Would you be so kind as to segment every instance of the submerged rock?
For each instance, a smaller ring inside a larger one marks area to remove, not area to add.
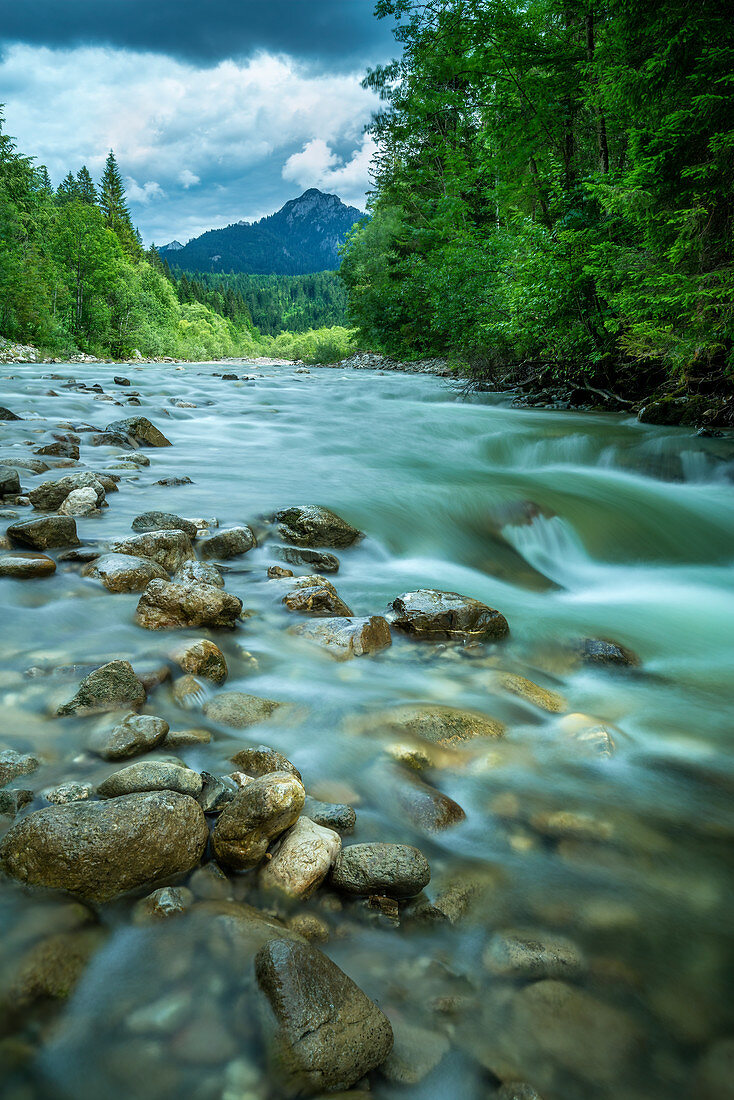
[[[360,724],[364,730],[386,729],[414,736],[426,741],[446,747],[451,747],[480,738],[500,739],[504,736],[505,728],[502,723],[480,712],[432,704],[402,706],[370,716]]]
[[[0,497],[13,496],[20,494],[21,488],[19,476],[16,470],[9,468],[4,468],[0,467]]]
[[[632,667],[639,666],[640,661],[636,654],[622,645],[606,639],[584,638],[578,641],[575,648],[575,652],[582,664],[591,666]]]
[[[390,629],[386,619],[380,616],[373,616],[364,618],[349,618],[343,617],[321,619],[313,623],[304,623],[292,628],[292,632],[318,644],[337,660],[345,660],[378,652],[392,644]]]
[[[550,713],[560,713],[567,709],[567,703],[564,697],[559,693],[542,687],[530,680],[516,674],[504,673],[498,673],[492,682],[497,684],[501,689],[524,700],[541,709]]]
[[[202,779],[199,773],[183,766],[161,761],[141,761],[112,774],[98,786],[98,794],[100,798],[107,799],[137,792],[166,790],[175,791],[196,798],[202,790]]]
[[[242,603],[237,597],[211,585],[203,584],[192,584],[182,585],[161,580],[152,580],[142,594],[137,606],[136,616],[139,624],[150,630],[175,629],[182,627],[205,627],[234,629],[242,608]]]
[[[315,570],[320,574],[338,573],[340,563],[336,556],[325,551],[321,551],[304,548],[300,548],[285,546],[273,546],[271,551],[278,559],[289,564],[306,566]]]
[[[58,709],[56,713],[60,716],[74,713],[89,714],[141,705],[145,702],[146,694],[144,687],[135,675],[132,666],[126,661],[117,660],[106,664],[95,670],[83,679],[76,694],[72,700]]]
[[[170,441],[145,416],[135,416],[110,423],[105,429],[106,433],[119,433],[130,438],[140,446],[160,447],[171,446]]]
[[[21,579],[42,577],[52,575],[56,570],[56,564],[53,559],[40,553],[25,552],[12,552],[0,555],[0,577],[10,577]]]
[[[377,783],[378,797],[388,807],[393,810],[397,809],[410,821],[413,826],[427,833],[438,832],[459,824],[465,820],[466,814],[462,807],[448,796],[422,780],[414,772],[398,768],[381,768],[373,774]]]
[[[190,539],[184,532],[176,530],[165,530],[148,532],[111,542],[108,548],[117,553],[152,559],[170,574],[179,570],[186,561],[195,558]]]
[[[165,720],[153,716],[130,713],[116,726],[111,730],[99,730],[92,736],[89,745],[91,751],[108,760],[125,759],[149,751],[162,743],[170,728]]]
[[[341,840],[338,833],[317,824],[305,816],[300,816],[296,822],[279,840],[260,876],[261,884],[266,887],[277,888],[290,895],[304,900],[310,897],[325,878],[341,850]]]
[[[397,1022],[393,1021],[394,1045],[393,1050],[381,1068],[381,1073],[387,1080],[403,1085],[417,1085],[435,1069],[449,1050],[449,1041],[441,1034],[401,1020]]]
[[[171,513],[156,511],[150,511],[137,516],[133,521],[131,526],[134,531],[141,533],[162,530],[178,530],[183,532],[191,539],[195,538],[197,534],[196,524]]]
[[[217,645],[206,638],[195,641],[184,643],[173,652],[172,657],[186,673],[196,676],[200,676],[217,684],[223,683],[227,679],[228,669],[224,655]]]
[[[277,512],[273,518],[278,525],[278,530],[281,538],[299,547],[316,548],[320,547],[339,548],[346,548],[362,538],[363,534],[329,509],[318,506],[296,506]]]
[[[201,544],[200,551],[202,559],[215,559],[226,560],[246,553],[256,545],[256,539],[251,529],[246,526],[239,526],[221,532],[207,539]]]
[[[212,835],[213,850],[219,863],[238,870],[243,870],[256,866],[264,856],[271,842],[296,822],[304,804],[305,793],[301,782],[289,772],[274,772],[253,780],[238,791],[234,798],[222,811]]]
[[[61,516],[54,516],[11,524],[7,529],[7,534],[11,541],[38,550],[53,548],[80,546],[75,520],[71,517]]]
[[[503,639],[509,632],[507,621],[501,613],[473,598],[464,596],[459,593],[425,589],[401,594],[393,602],[392,626],[418,639],[433,641],[450,639],[458,640]]]
[[[367,843],[344,847],[336,862],[331,875],[331,882],[337,888],[348,893],[360,895],[385,895],[398,898],[414,897],[422,891],[430,880],[430,866],[419,849],[407,845],[387,843]]]
[[[354,830],[356,822],[356,812],[352,807],[346,804],[339,804],[323,802],[307,795],[304,806],[304,813],[317,824],[336,831],[341,834],[350,833]]]
[[[168,580],[168,576],[164,568],[151,559],[118,553],[101,555],[82,569],[82,576],[97,579],[110,591],[116,593],[141,592],[152,579]]]
[[[213,699],[206,702],[203,709],[206,716],[212,721],[238,729],[242,729],[267,719],[283,704],[279,702],[239,692],[232,691],[220,694]]]
[[[68,458],[78,460],[80,456],[79,445],[71,441],[63,440],[58,440],[52,443],[44,445],[35,449],[34,453],[38,455]]]
[[[89,900],[103,902],[129,890],[193,869],[201,859],[209,836],[204,815],[196,800],[186,795],[166,791],[132,794],[102,802],[87,801],[49,807],[30,814],[12,827],[0,847],[0,859],[6,872],[24,883],[67,890]]]
[[[389,1020],[346,974],[314,946],[273,939],[259,950],[255,963],[257,982],[270,1003],[269,1032],[266,1037],[271,1063],[287,1095],[314,1094],[349,1088],[385,1060],[393,1047],[393,1035]]]
[[[531,931],[508,930],[495,933],[491,938],[484,952],[483,961],[486,968],[492,973],[502,977],[525,980],[558,979],[572,980],[582,975],[587,967],[583,954],[571,940],[560,936],[551,936]]]

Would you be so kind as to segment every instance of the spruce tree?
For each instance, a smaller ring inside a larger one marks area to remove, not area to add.
[[[83,165],[77,174],[76,179],[80,201],[94,205],[97,203],[97,192],[94,183],[86,165]]]
[[[121,175],[113,151],[109,151],[99,189],[100,207],[108,227],[116,231],[122,228],[132,231],[132,226],[129,211],[126,204],[125,191]]]
[[[72,172],[69,172],[59,186],[56,192],[56,196],[57,202],[61,205],[80,199],[78,182]]]

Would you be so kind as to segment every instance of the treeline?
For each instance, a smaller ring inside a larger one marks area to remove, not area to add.
[[[401,60],[369,72],[364,83],[378,92],[383,102],[370,127],[379,145],[370,221],[350,234],[342,269],[362,342],[401,357],[443,353],[493,371],[528,364],[550,365],[557,376],[597,378],[608,384],[648,369],[687,378],[731,373],[733,345],[734,83],[734,20],[724,4],[644,0],[378,0],[376,14],[394,18]]]
[[[347,293],[345,285],[336,272],[323,272],[306,275],[259,275],[186,272],[177,267],[168,268],[167,256],[163,259],[164,270],[170,271],[181,301],[200,301],[238,323],[242,320],[253,323],[261,333],[273,336],[285,331],[300,333],[324,327],[345,326],[347,322]]]

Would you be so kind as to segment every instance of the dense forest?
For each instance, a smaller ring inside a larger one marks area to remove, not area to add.
[[[725,385],[731,376],[733,324],[732,222],[734,187],[734,22],[724,3],[689,4],[679,0],[610,0],[602,5],[586,0],[378,0],[377,15],[394,18],[401,59],[369,72],[364,84],[378,92],[383,102],[370,127],[379,146],[370,221],[352,232],[342,267],[361,341],[403,358],[438,352],[472,363],[484,377],[533,370],[627,388],[673,379],[681,386]]]

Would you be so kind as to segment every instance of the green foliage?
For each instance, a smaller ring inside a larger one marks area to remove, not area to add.
[[[348,357],[358,351],[360,346],[356,340],[356,332],[341,325],[307,331],[302,333],[283,332],[272,338],[265,337],[260,339],[258,355],[291,360],[300,360],[309,364],[332,364]]]

